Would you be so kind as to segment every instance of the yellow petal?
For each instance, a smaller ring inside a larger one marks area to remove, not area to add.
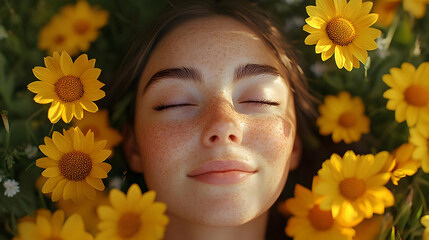
[[[80,77],[81,80],[84,85],[93,81],[97,81],[98,78],[101,73],[101,69],[97,68],[91,68],[89,69],[88,69],[84,72],[83,73]]]
[[[87,55],[86,54],[82,54],[76,59],[73,65],[72,75],[78,77],[80,77],[84,71],[85,72],[88,69],[90,68]]]
[[[110,202],[113,208],[117,210],[115,211],[124,212],[127,208],[128,206],[125,205],[126,201],[126,197],[125,194],[120,191],[116,189],[112,189],[110,192],[109,196]],[[132,207],[131,205],[130,207]]]
[[[100,167],[96,165],[93,165],[90,173],[90,176],[94,178],[107,178],[107,174],[105,170]]]
[[[48,157],[44,157],[36,160],[36,166],[41,168],[58,167],[58,161]]]
[[[100,191],[103,191],[104,189],[105,188],[103,183],[101,179],[97,178],[94,178],[90,176],[87,176],[86,178],[86,182],[90,185],[96,189]]]
[[[49,109],[48,113],[48,117],[52,124],[53,123],[57,123],[61,117],[64,106],[58,101],[53,101],[50,108]]]
[[[68,54],[67,52],[63,51],[60,58],[60,65],[61,69],[65,76],[71,76],[73,72],[73,62],[71,58]]]
[[[46,169],[42,172],[42,176],[47,177],[56,177],[60,175],[60,171],[58,167],[51,167]]]
[[[55,84],[56,83],[58,79],[55,75],[55,74],[50,71],[49,69],[42,67],[34,67],[32,71],[36,78],[37,78],[42,81],[45,81],[51,84]]]
[[[65,137],[60,133],[56,131],[53,132],[52,138],[53,142],[57,148],[59,150],[63,153],[68,153],[74,150],[71,145],[71,143],[67,141]]]
[[[63,195],[63,191],[64,187],[69,180],[65,179],[64,179],[60,181],[55,188],[52,194],[52,201],[54,201],[54,202],[59,200],[62,196]]]
[[[98,108],[96,104],[92,102],[84,100],[81,100],[80,103],[84,110],[88,111],[93,113],[98,111]]]
[[[58,183],[63,179],[65,178],[61,175],[53,178],[48,178],[44,185],[43,184],[42,191],[44,193],[48,193],[53,192]]]

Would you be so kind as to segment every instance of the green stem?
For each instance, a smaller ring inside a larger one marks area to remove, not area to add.
[[[400,14],[396,14],[394,20],[392,24],[389,28],[386,38],[386,43],[385,41],[384,49],[382,50],[386,51],[388,50],[392,41],[394,35],[396,31],[401,18]]]
[[[55,124],[52,124],[51,128],[49,132],[48,136],[51,136],[52,135]]]

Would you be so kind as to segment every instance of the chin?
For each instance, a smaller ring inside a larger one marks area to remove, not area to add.
[[[189,216],[185,217],[192,221],[192,222],[210,227],[233,227],[243,225],[254,219],[261,214],[261,211],[250,210],[249,208],[234,208],[236,209],[228,208],[220,209],[215,210],[205,209],[204,211],[200,211],[197,215]]]
[[[267,202],[263,205],[259,204],[264,200],[259,201],[248,196],[244,197],[232,196],[225,195],[221,198],[217,198],[213,197],[204,199],[196,197],[194,203],[191,199],[185,208],[178,209],[173,206],[170,207],[171,213],[182,218],[194,223],[210,227],[231,227],[243,225],[253,220],[268,210],[271,205]]]

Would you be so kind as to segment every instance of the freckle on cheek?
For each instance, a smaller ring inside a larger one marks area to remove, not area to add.
[[[286,121],[284,121],[284,135],[287,137],[289,137],[291,132],[291,126],[290,122]]]

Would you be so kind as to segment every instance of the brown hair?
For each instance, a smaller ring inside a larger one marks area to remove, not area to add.
[[[279,63],[281,76],[286,79],[293,92],[298,124],[301,124],[305,117],[314,114],[313,105],[314,97],[309,94],[307,84],[302,70],[298,64],[295,54],[292,49],[272,20],[266,12],[254,4],[245,1],[235,0],[196,0],[192,1],[181,1],[167,9],[157,18],[147,26],[151,26],[139,36],[131,47],[129,51],[118,70],[118,73],[113,83],[109,84],[110,89],[117,94],[106,94],[109,96],[120,97],[126,93],[130,87],[136,86],[151,54],[158,42],[173,29],[184,22],[195,19],[213,16],[226,16],[243,23],[257,34],[276,57]],[[299,131],[303,129],[298,128]]]

